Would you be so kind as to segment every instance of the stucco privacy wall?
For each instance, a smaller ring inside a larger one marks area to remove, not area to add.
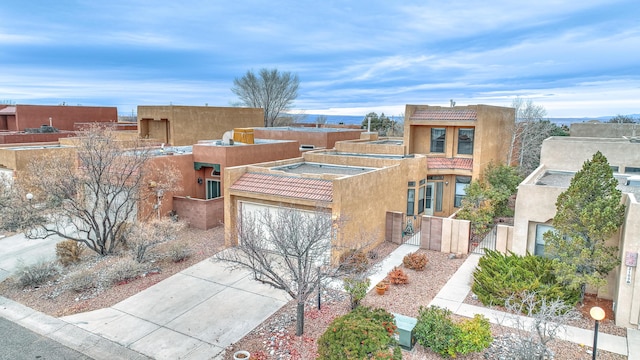
[[[17,171],[22,171],[26,170],[29,164],[33,159],[48,156],[67,156],[76,152],[74,147],[55,145],[20,145],[22,146],[6,147],[0,147],[0,167],[5,167]]]
[[[618,166],[621,173],[627,165],[636,167],[640,166],[640,143],[634,143],[621,138],[617,139],[601,138],[596,139],[587,137],[571,137],[551,137],[544,140],[541,152],[541,163],[550,169],[576,171],[580,170],[585,162],[591,159],[598,150],[606,157],[611,166]]]
[[[170,106],[138,106],[138,129],[140,137],[156,139],[161,142],[175,146],[193,145],[200,140],[220,139],[225,132],[238,128],[262,126],[264,121],[262,108],[187,106],[168,105]]]
[[[255,138],[281,140],[296,140],[302,145],[312,145],[318,148],[325,148],[330,149],[334,147],[336,142],[346,140],[359,139],[363,130],[347,129],[321,128],[304,128],[282,127],[267,128],[263,127],[255,127],[254,132]]]
[[[608,138],[621,138],[624,136],[630,137],[631,136],[640,136],[640,124],[633,124],[627,123],[617,124],[594,122],[587,122],[583,123],[572,123],[570,126],[570,137],[585,137]]]
[[[15,106],[15,115],[0,115],[0,130],[22,131],[27,128],[39,128],[43,125],[51,125],[60,130],[74,130],[75,123],[104,122],[118,122],[117,107],[73,106],[28,105],[20,104]]]
[[[335,146],[335,150],[339,152],[351,153],[370,154],[406,155],[405,145],[401,144],[400,145],[387,143],[395,140],[396,141],[402,142],[403,138],[380,138],[380,139],[373,141],[366,139],[343,141],[336,142]]]

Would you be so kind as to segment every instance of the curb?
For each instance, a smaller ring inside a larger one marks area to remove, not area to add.
[[[141,360],[150,358],[126,347],[56,318],[30,308],[4,297],[0,296],[0,316],[19,325],[77,351],[91,358],[99,360],[130,360]]]

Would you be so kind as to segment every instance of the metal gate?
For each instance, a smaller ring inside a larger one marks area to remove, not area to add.
[[[415,216],[417,215],[409,216],[405,215],[404,221],[403,234],[403,243],[406,244],[420,246],[420,240],[421,220],[421,216]]]
[[[485,249],[494,250],[496,249],[497,227],[498,228],[495,224],[492,228],[479,243],[475,242],[471,239],[470,240],[469,248],[471,253],[480,254],[485,254]]]

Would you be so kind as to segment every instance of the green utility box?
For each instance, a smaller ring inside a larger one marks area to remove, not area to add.
[[[417,324],[417,320],[418,319],[398,314],[393,314],[397,328],[397,332],[396,339],[401,347],[407,350],[412,350],[415,343],[414,328]]]

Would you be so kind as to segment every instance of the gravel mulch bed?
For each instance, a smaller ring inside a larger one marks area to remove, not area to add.
[[[247,350],[252,354],[251,360],[292,359],[301,360],[314,359],[318,356],[316,342],[334,318],[345,314],[350,310],[348,297],[344,293],[337,291],[325,291],[322,295],[322,308],[318,311],[315,297],[309,300],[305,308],[305,316],[304,335],[300,337],[295,336],[295,324],[296,302],[292,300],[258,327],[227,349],[224,359],[232,359],[234,351]],[[405,285],[391,285],[384,295],[378,295],[375,290],[370,291],[362,301],[361,305],[384,308],[388,311],[414,317],[417,316],[420,306],[427,306],[447,281],[466,259],[450,259],[448,254],[424,250],[418,250],[428,255],[429,263],[423,272],[402,268],[409,276],[409,283]],[[456,357],[464,360],[499,359],[492,354],[502,348],[510,348],[513,342],[512,336],[515,330],[492,324],[491,328],[495,339],[491,347],[482,353],[476,353]],[[553,341],[550,346],[556,360],[591,360],[590,345],[584,346],[564,341]],[[403,350],[403,360],[419,360],[442,359],[439,355],[417,344],[411,352]],[[599,350],[597,359],[606,360],[622,360],[628,357]],[[397,246],[386,242],[378,253],[388,253]],[[465,318],[453,315],[454,319],[460,321]],[[592,328],[591,324],[585,328]]]
[[[106,286],[102,285],[84,292],[76,292],[72,290],[64,290],[68,285],[64,280],[74,271],[88,270],[94,273],[99,273],[106,271],[122,258],[132,256],[125,253],[118,256],[99,256],[90,250],[85,249],[80,263],[64,269],[61,277],[35,288],[27,288],[23,289],[16,286],[10,278],[0,284],[0,295],[13,300],[41,312],[57,317],[109,307],[195,264],[212,256],[224,248],[224,228],[220,226],[206,231],[189,228],[182,231],[176,240],[161,244],[150,250],[148,256],[149,260],[145,265],[147,269],[144,275],[127,282],[123,282],[113,286]],[[173,262],[166,254],[170,247],[178,245],[190,250],[190,256],[185,260],[178,262]]]

